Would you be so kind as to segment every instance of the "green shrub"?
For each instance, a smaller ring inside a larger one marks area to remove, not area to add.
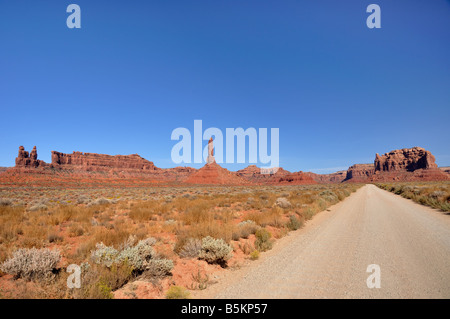
[[[114,295],[112,293],[112,289],[108,284],[101,281],[97,284],[98,294],[99,299],[113,299],[114,297]]]
[[[190,295],[189,291],[186,288],[178,286],[171,286],[166,293],[166,299],[188,299]]]
[[[271,239],[271,233],[267,230],[264,228],[260,228],[262,229],[257,230],[255,234],[256,238],[255,244],[255,248],[260,251],[263,252],[271,249],[273,245],[273,243]]]
[[[314,215],[314,212],[312,208],[308,207],[305,212],[304,215],[305,219],[307,220],[311,219]]]
[[[115,248],[106,246],[102,243],[96,245],[97,249],[92,252],[91,259],[97,264],[110,268],[115,265],[127,265],[131,267],[134,273],[141,273],[145,271],[152,275],[160,276],[164,275],[168,275],[173,268],[173,261],[166,259],[158,259],[152,246],[156,243],[155,239],[151,237],[140,241],[133,247],[130,243],[126,244],[122,250],[116,250]]]
[[[259,259],[260,253],[258,250],[255,250],[250,253],[250,258],[251,260],[255,260]]]
[[[126,264],[114,264],[109,268],[103,266],[98,264],[89,265],[88,263],[83,263],[81,266],[81,280],[82,284],[80,289],[72,289],[70,292],[73,298],[80,299],[112,299],[113,297],[112,291],[116,290],[122,287],[134,277],[132,267]]]
[[[295,215],[291,215],[287,224],[288,229],[292,230],[296,230],[300,228],[303,224]]]

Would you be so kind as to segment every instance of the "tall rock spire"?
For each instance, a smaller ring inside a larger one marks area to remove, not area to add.
[[[211,137],[208,143],[208,151],[207,164],[214,163],[215,161],[214,154],[214,150],[213,141],[212,137]]]

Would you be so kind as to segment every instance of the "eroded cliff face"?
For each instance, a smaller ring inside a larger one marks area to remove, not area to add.
[[[340,183],[344,181],[347,175],[347,171],[339,171],[337,172],[328,174],[324,174],[308,173],[315,181],[322,184],[335,183]]]
[[[347,171],[345,181],[351,180],[353,182],[367,182],[373,175],[375,171],[374,166],[373,164],[355,164],[350,167]]]
[[[351,166],[347,172],[346,181],[355,182],[378,182],[401,181],[427,181],[450,180],[449,175],[438,168],[435,162],[435,158],[430,152],[420,147],[414,147],[412,148],[406,148],[399,150],[394,150],[381,156],[377,153],[375,157],[374,164],[358,164]]]
[[[428,151],[423,148],[419,147],[414,147],[409,149],[394,150],[381,156],[377,153],[375,158],[374,165],[375,171],[381,171],[385,172],[394,171],[408,171],[412,172],[418,169],[430,169],[437,168],[437,165],[435,163],[435,157]]]
[[[167,169],[162,169],[155,166],[153,162],[147,160],[136,154],[128,155],[110,155],[91,153],[74,152],[70,155],[52,150],[52,163],[49,164],[37,159],[38,155],[35,146],[29,154],[21,145],[16,162],[16,166],[10,170],[9,175],[17,177],[17,173],[23,175],[20,179],[25,178],[25,175],[29,175],[31,179],[39,175],[39,180],[56,178],[69,179],[74,182],[78,180],[94,179],[99,180],[111,180],[116,179],[123,180],[125,184],[137,184],[141,181],[148,182],[181,182],[197,170],[190,167],[178,167]]]
[[[107,169],[124,169],[152,171],[161,170],[151,162],[141,157],[137,154],[127,155],[116,155],[114,156],[101,154],[91,153],[74,152],[71,154],[66,154],[54,151],[52,151],[52,167],[59,167],[67,168],[71,167],[84,168],[89,170],[96,171]]]

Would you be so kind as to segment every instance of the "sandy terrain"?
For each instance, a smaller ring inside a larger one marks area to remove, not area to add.
[[[371,185],[366,185],[342,202],[319,214],[303,228],[279,240],[271,251],[263,254],[260,260],[244,266],[238,270],[229,272],[214,285],[203,291],[196,292],[192,297],[197,298],[400,298],[450,298],[450,215],[420,205]],[[378,264],[381,270],[381,288],[368,289],[366,282],[370,274],[366,271],[369,264]]]

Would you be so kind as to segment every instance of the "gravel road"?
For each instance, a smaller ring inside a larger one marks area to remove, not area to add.
[[[420,205],[396,195],[380,189],[373,185],[366,185],[346,199],[329,210],[319,213],[303,228],[280,240],[271,251],[264,254],[261,260],[254,262],[230,275],[194,297],[203,298],[242,298],[246,299],[263,298],[450,298],[450,215]],[[371,273],[367,272],[367,267],[372,264],[380,265],[380,288],[369,289],[366,282]]]

